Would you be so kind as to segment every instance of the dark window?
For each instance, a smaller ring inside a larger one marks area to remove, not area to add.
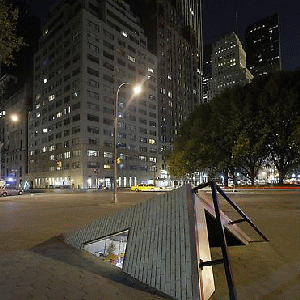
[[[66,125],[70,124],[70,118],[66,118],[64,121],[64,125]]]
[[[94,76],[99,77],[99,71],[93,69],[89,67],[87,67],[87,73]]]
[[[90,54],[88,54],[87,57],[90,61],[97,63],[99,63],[99,58],[96,57]]]
[[[75,126],[77,127],[72,127],[72,134],[76,134],[76,133],[80,132],[80,126]]]
[[[105,74],[103,74],[103,79],[111,83],[114,83],[114,81],[113,77],[109,76]]]
[[[93,145],[97,145],[97,140],[95,139],[89,139],[89,144]]]
[[[78,115],[73,116],[72,120],[73,122],[81,120],[80,119],[80,114],[76,114]]]
[[[87,120],[92,121],[99,122],[99,117],[94,115],[88,114],[87,116]]]
[[[111,60],[114,60],[114,56],[113,55],[109,53],[104,50],[103,52],[103,56]]]

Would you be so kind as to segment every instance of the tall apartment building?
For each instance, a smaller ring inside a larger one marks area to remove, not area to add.
[[[1,165],[0,170],[1,178],[7,182],[5,183],[15,186],[24,186],[26,182],[28,173],[28,153],[27,148],[28,140],[27,142],[28,134],[28,113],[32,99],[32,86],[29,84],[25,84],[22,89],[20,89],[5,101],[5,110],[0,113],[0,126],[1,130],[0,137],[1,147],[0,145],[1,155]],[[14,115],[17,119],[11,119]]]
[[[72,186],[76,188],[92,188],[102,186],[111,187],[114,174],[113,158],[114,144],[113,140],[114,104],[118,94],[117,112],[118,122],[117,144],[118,148],[118,185],[122,187],[130,186],[141,181],[153,179],[156,171],[158,158],[158,111],[156,77],[156,57],[147,50],[147,41],[138,19],[131,11],[129,5],[121,0],[95,0],[91,1],[77,0],[60,0],[52,8],[49,19],[43,30],[43,35],[40,39],[40,47],[34,58],[34,108],[29,117],[29,167],[30,177],[34,187],[64,186]],[[142,93],[138,96],[134,96],[131,89],[137,82],[142,84]],[[129,83],[121,87],[121,83]]]
[[[160,126],[159,127],[159,135],[160,149],[163,154],[171,150],[173,142],[183,121],[193,110],[195,106],[201,102],[202,96],[202,48],[203,44],[202,31],[202,13],[200,0],[164,0],[142,1],[127,0],[131,3],[135,2],[139,7],[136,12],[141,12],[140,6],[143,8],[143,16],[140,21],[144,22],[145,30],[149,37],[149,47],[157,56],[157,73],[158,103],[159,109],[158,113]],[[167,173],[166,163],[163,155],[161,176],[165,176]]]
[[[251,72],[255,76],[265,75],[275,71],[281,70],[281,60],[280,41],[280,37],[279,18],[277,13],[273,15],[248,26],[245,33],[245,37],[247,53],[247,67]]]
[[[212,79],[210,82],[210,87],[208,97],[209,101],[216,95],[225,89],[228,88],[239,85],[244,85],[249,82],[254,77],[246,67],[246,53],[241,42],[236,33],[232,33],[227,35],[213,45],[212,50]]]

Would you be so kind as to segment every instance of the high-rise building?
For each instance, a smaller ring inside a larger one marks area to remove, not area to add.
[[[0,65],[0,159],[0,177],[10,184],[16,185],[24,183],[28,171],[27,148],[27,115],[32,103],[33,60],[33,56],[38,47],[38,42],[37,38],[40,34],[40,22],[38,18],[31,15],[25,1],[12,0],[11,3],[13,7],[17,7],[19,12],[16,27],[16,31],[17,35],[22,37],[27,46],[21,47],[19,51],[13,53],[13,64],[9,65]],[[15,122],[10,119],[11,115],[14,115],[18,118]]]
[[[213,45],[212,50],[212,80],[210,81],[210,85],[208,97],[208,100],[210,100],[216,95],[221,92],[225,89],[240,85],[240,86],[244,85],[249,82],[253,77],[253,76],[246,67],[246,53],[240,40],[236,33],[232,33],[227,35]]]
[[[171,145],[174,140],[182,123],[195,106],[201,102],[202,98],[202,48],[203,44],[202,31],[202,13],[200,0],[167,0],[139,1],[127,0],[131,3],[135,2],[139,7],[135,10],[142,15],[141,21],[145,28],[145,32],[149,38],[149,47],[157,56],[157,78],[159,115],[159,135],[160,149],[163,153],[172,149]],[[166,164],[163,158],[162,165],[162,170],[166,169]],[[162,177],[167,173],[163,171]],[[141,13],[141,5],[143,9]]]
[[[246,47],[247,51],[247,67],[251,72],[255,76],[264,75],[268,74],[272,72],[281,70],[281,61],[280,40],[280,36],[279,19],[278,14],[274,14],[247,27],[245,34]]]
[[[43,27],[43,35],[40,39],[39,48],[34,58],[34,108],[29,116],[29,174],[34,187],[71,186],[78,188],[111,187],[114,175],[113,166],[114,151],[113,130],[115,112],[117,114],[118,186],[126,187],[155,177],[158,158],[158,117],[156,56],[147,51],[147,40],[138,18],[132,13],[128,4],[121,0],[90,1],[78,0],[60,0],[52,7],[47,24]],[[138,96],[133,96],[132,87],[137,83],[142,84],[142,93]],[[117,112],[114,107],[117,98]]]
[[[203,81],[202,92],[203,95],[202,100],[203,103],[207,103],[209,100],[209,91],[210,85],[212,78],[212,44],[208,44],[210,45],[205,45],[203,48],[203,76],[202,83]]]
[[[5,110],[0,113],[0,126],[1,130],[0,137],[1,163],[0,170],[1,178],[8,184],[15,186],[22,186],[23,188],[27,179],[28,169],[28,153],[27,149],[28,139],[28,113],[32,99],[32,84],[24,84],[23,88],[7,99],[5,103]]]

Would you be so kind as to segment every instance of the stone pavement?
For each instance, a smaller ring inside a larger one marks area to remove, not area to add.
[[[120,299],[125,300],[142,299],[146,300],[163,299],[168,299],[154,294],[155,291],[147,290],[147,287],[140,284],[125,274],[118,268],[113,266],[106,262],[99,261],[96,257],[82,251],[72,249],[58,239],[54,238],[29,250],[19,250],[2,254],[0,258],[1,279],[0,280],[0,300],[20,300],[34,299],[38,300],[49,299],[58,300],[62,299],[75,300],[109,300]]]
[[[25,197],[0,199],[0,300],[44,299],[97,300],[142,300],[169,299],[164,295],[160,294],[133,280],[119,269],[81,250],[74,250],[60,240],[58,234],[72,230],[71,226],[79,226],[90,222],[96,217],[105,216],[112,213],[117,209],[122,209],[139,202],[145,195],[137,193],[120,195],[120,203],[116,205],[110,204],[104,193],[101,195],[94,193],[87,198],[87,194],[73,195],[69,198],[65,195],[60,199],[46,196],[29,199]],[[271,191],[267,192],[245,192],[241,191],[231,195],[233,199],[250,217],[269,239],[267,243],[261,242],[257,235],[252,234],[257,241],[246,246],[237,246],[229,247],[229,257],[231,261],[233,276],[239,300],[299,300],[300,290],[299,265],[300,259],[300,191],[288,192]],[[216,290],[211,300],[228,299],[228,291],[222,265],[213,266]],[[220,258],[220,249],[212,248],[213,259]],[[221,208],[233,219],[229,205],[225,205]],[[242,229],[250,227],[245,224],[241,224]]]
[[[116,267],[99,259],[83,250],[76,250],[65,244],[58,235],[71,230],[75,227],[90,223],[94,220],[140,202],[154,195],[153,194],[133,193],[120,193],[118,204],[111,204],[111,193],[84,192],[71,194],[62,191],[49,193],[0,198],[0,300],[21,300],[29,299],[40,300],[47,299],[58,300],[62,299],[77,300],[137,300],[142,299],[146,300],[169,299],[163,295],[134,280]]]

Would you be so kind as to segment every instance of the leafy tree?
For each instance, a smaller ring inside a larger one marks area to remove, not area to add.
[[[294,168],[300,165],[300,153],[299,144],[300,120],[299,116],[300,112],[300,71],[287,73],[283,72],[277,73],[254,80],[248,85],[225,91],[217,96],[208,104],[199,106],[187,119],[183,125],[174,144],[174,150],[168,157],[169,170],[171,174],[183,176],[184,174],[207,169],[222,171],[233,175],[237,169],[250,179],[253,185],[258,172],[266,161],[270,161],[277,167],[281,184],[285,175]]]
[[[267,138],[267,133],[265,127],[264,121],[260,114],[261,107],[259,106],[260,100],[259,96],[269,77],[264,77],[257,80],[255,80],[250,84],[238,89],[240,95],[236,95],[233,101],[237,107],[236,109],[239,113],[236,121],[237,125],[235,129],[237,132],[237,138],[232,150],[233,152],[234,164],[238,166],[241,173],[250,179],[252,186],[259,171],[264,163],[268,155],[266,150]]]
[[[13,9],[12,6],[7,6],[3,0],[0,0],[0,64],[2,63],[8,65],[13,64],[13,52],[18,51],[21,47],[25,45],[22,37],[18,37],[16,30],[18,15],[18,9]]]
[[[208,147],[210,138],[210,133],[207,129],[207,124],[210,120],[211,111],[209,106],[203,105],[196,108],[192,114],[187,119],[181,127],[179,135],[173,145],[174,151],[167,156],[167,160],[170,174],[177,177],[182,177],[188,173],[192,173],[200,169],[203,169],[207,167],[211,167],[212,162],[208,161],[213,157],[210,152],[210,147]]]
[[[300,113],[300,71],[296,72],[282,72],[274,74],[269,80],[260,96],[262,114],[260,115],[264,120],[268,138],[267,149],[270,161],[275,165],[279,173],[279,183],[283,185],[283,179],[287,173],[300,165],[300,139],[299,135]]]

